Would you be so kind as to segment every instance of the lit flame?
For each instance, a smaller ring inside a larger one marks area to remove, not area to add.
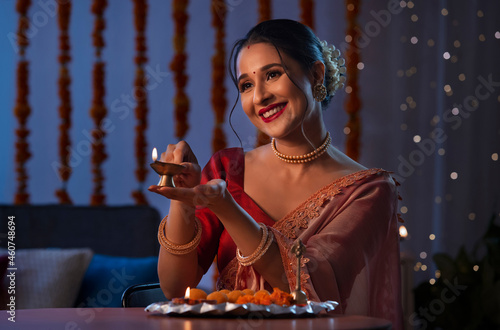
[[[408,232],[405,226],[403,225],[402,224],[399,228],[399,234],[401,238],[406,238],[408,236]]]
[[[188,288],[186,289],[184,298],[187,299],[191,298],[190,297],[190,287],[186,287]]]
[[[152,156],[153,162],[157,160],[157,150],[155,147],[152,152]]]

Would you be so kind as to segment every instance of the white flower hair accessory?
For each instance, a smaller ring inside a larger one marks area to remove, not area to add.
[[[327,95],[331,97],[336,93],[336,91],[344,87],[344,84],[346,80],[346,74],[345,60],[340,56],[341,54],[339,49],[336,49],[334,45],[330,45],[325,41],[320,41],[322,48],[322,52],[323,58],[325,62],[325,81],[324,83],[327,90]]]

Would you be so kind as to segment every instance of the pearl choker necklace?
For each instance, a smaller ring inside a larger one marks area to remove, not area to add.
[[[331,142],[331,137],[328,131],[326,138],[322,145],[313,151],[304,155],[300,155],[294,156],[286,155],[281,153],[277,150],[274,137],[272,138],[271,145],[273,150],[275,154],[279,159],[289,163],[304,163],[309,162],[317,158],[327,151],[328,147]]]

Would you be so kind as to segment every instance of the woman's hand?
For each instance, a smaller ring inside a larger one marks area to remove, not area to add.
[[[195,207],[207,207],[213,210],[221,206],[221,204],[229,194],[226,189],[226,182],[221,179],[214,179],[202,185],[198,185],[192,188],[188,187],[178,187],[174,188],[168,187],[150,186],[149,190],[164,196],[172,200],[176,200]]]
[[[201,178],[201,169],[195,156],[187,142],[181,141],[176,144],[169,144],[165,152],[160,155],[160,161],[170,163],[180,164],[185,166],[185,169],[179,174],[174,176],[174,183],[176,187],[186,187],[191,188],[199,185]]]

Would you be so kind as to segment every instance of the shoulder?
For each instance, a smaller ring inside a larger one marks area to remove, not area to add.
[[[242,174],[244,169],[244,153],[242,148],[226,148],[228,149],[223,149],[213,154],[203,171],[203,176],[209,180],[215,178],[219,178],[226,179],[227,177],[238,176]]]
[[[376,195],[389,197],[395,195],[397,183],[393,179],[390,172],[380,168],[369,168],[357,171],[356,171],[341,177],[330,184],[339,188],[353,187],[353,193],[364,195],[368,193]]]

